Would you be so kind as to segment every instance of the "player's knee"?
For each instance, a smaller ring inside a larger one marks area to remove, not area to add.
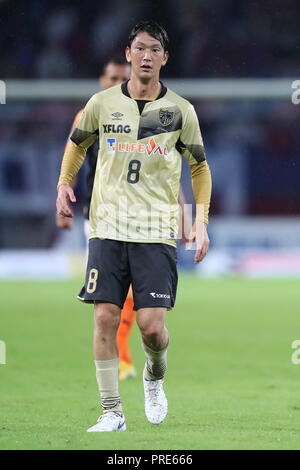
[[[94,313],[95,323],[95,329],[102,331],[117,330],[119,323],[119,312],[117,307],[106,304],[96,304]]]
[[[159,342],[164,329],[164,325],[163,322],[157,321],[156,322],[152,322],[148,324],[146,324],[141,327],[140,327],[142,335],[147,341],[148,342],[152,344],[155,344]]]

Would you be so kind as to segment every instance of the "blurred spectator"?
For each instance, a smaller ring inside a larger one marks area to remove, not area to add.
[[[74,67],[71,56],[69,55],[67,51],[62,48],[60,42],[56,40],[52,40],[37,58],[36,65],[36,75],[38,78],[42,78],[46,79],[50,77],[53,78],[64,78],[67,76],[74,76]]]
[[[172,77],[190,76],[195,77],[297,76],[298,70],[300,39],[300,4],[298,0],[272,0],[244,2],[233,0],[185,0],[130,0],[123,2],[119,0],[82,2],[78,0],[59,0],[55,2],[48,0],[38,0],[13,2],[2,0],[0,4],[0,24],[1,32],[0,51],[2,59],[1,78],[70,77],[93,77],[113,50],[114,53],[124,51],[129,31],[135,23],[141,19],[150,18],[160,21],[168,29],[171,39],[171,59],[167,65],[165,75]]]

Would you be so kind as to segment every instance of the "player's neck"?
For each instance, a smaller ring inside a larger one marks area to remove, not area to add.
[[[155,100],[159,95],[161,91],[161,84],[157,78],[155,78],[146,83],[142,83],[136,76],[132,76],[129,81],[127,85],[129,94],[133,99],[148,100]]]

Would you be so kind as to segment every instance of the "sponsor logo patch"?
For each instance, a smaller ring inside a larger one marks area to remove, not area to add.
[[[154,298],[161,298],[170,299],[170,295],[168,294],[164,294],[152,292],[148,293]]]
[[[131,131],[131,129],[129,125],[126,125],[124,126],[120,124],[119,125],[111,124],[103,124],[103,127],[104,133],[130,133]]]
[[[107,138],[106,141],[107,141],[108,151],[113,152],[117,151],[127,153],[137,153],[146,154],[150,156],[153,155],[163,155],[167,156],[168,154],[167,149],[156,144],[155,140],[152,137],[147,144],[138,142],[130,143],[118,142],[116,138]]]

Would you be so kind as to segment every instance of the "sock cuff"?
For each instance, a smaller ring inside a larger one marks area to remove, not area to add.
[[[110,360],[94,360],[96,370],[105,370],[114,369],[119,367],[119,359],[118,357]]]
[[[167,351],[169,345],[170,339],[170,337],[168,337],[168,342],[166,346],[162,349],[158,351],[156,351],[152,349],[143,342],[143,339],[142,342],[142,346],[145,352],[151,355],[160,355]]]

